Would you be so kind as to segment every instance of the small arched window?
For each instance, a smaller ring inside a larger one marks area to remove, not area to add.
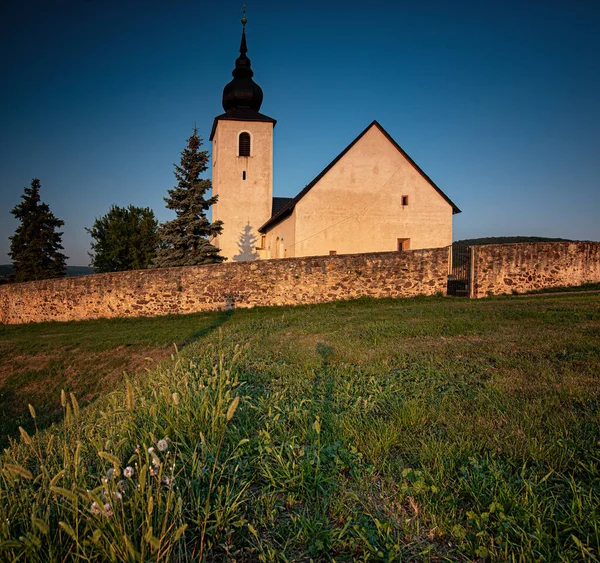
[[[251,143],[250,134],[246,132],[242,132],[239,136],[239,147],[238,156],[250,156],[250,145]]]

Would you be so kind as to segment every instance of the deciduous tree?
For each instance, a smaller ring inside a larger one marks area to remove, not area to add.
[[[174,165],[177,184],[174,188],[168,191],[169,197],[165,198],[167,208],[175,211],[177,217],[160,225],[159,232],[161,244],[154,262],[155,267],[166,267],[196,265],[222,262],[224,258],[219,255],[219,250],[211,243],[212,239],[222,231],[222,222],[218,221],[211,223],[205,214],[217,200],[217,196],[207,197],[207,192],[212,188],[210,179],[200,179],[200,174],[207,170],[208,152],[200,150],[202,142],[194,126],[193,134],[187,141],[187,146],[181,154],[180,165]]]
[[[96,219],[91,229],[86,229],[93,239],[91,246],[93,252],[89,253],[91,260],[91,264],[97,272],[112,272],[128,270],[144,269],[149,267],[155,257],[159,239],[157,232],[158,224],[153,212],[149,207],[143,208],[130,205],[126,208],[113,205],[107,214]]]
[[[21,223],[17,228],[14,235],[10,237],[11,242],[9,254],[11,256],[15,272],[14,277],[15,281],[20,282],[59,277],[65,275],[67,258],[62,252],[62,232],[57,232],[58,228],[64,225],[64,221],[55,217],[46,203],[41,202],[40,193],[41,184],[39,179],[33,178],[30,187],[25,187],[21,202],[10,211]]]

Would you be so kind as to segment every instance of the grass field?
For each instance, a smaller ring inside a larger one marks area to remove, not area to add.
[[[179,342],[180,352],[124,383],[99,384],[100,398],[81,411],[76,398],[60,392],[61,382],[49,396],[20,394],[20,401],[34,405],[30,418],[53,402],[66,421],[44,432],[21,431],[19,442],[4,451],[0,485],[0,558],[36,561],[89,560],[387,561],[410,560],[454,561],[475,560],[553,561],[598,560],[600,537],[600,295],[569,295],[495,298],[476,301],[439,298],[345,302],[316,306],[246,310],[185,317],[3,327],[0,332],[3,369],[18,356],[25,363],[58,350],[74,350],[82,371],[88,359],[125,347],[166,351],[169,341]],[[26,380],[49,389],[55,375],[41,367]],[[58,375],[71,391],[81,384],[77,376]],[[101,367],[88,377],[101,378]]]
[[[6,446],[10,435],[18,435],[18,426],[30,431],[34,428],[27,404],[37,405],[37,425],[41,429],[62,416],[59,400],[61,388],[75,393],[83,407],[104,392],[111,391],[123,381],[124,371],[131,374],[144,371],[168,356],[173,350],[173,344],[182,346],[201,337],[223,322],[227,314],[194,315],[120,320],[122,319],[63,323],[46,323],[8,326],[0,324],[0,409],[4,416],[0,420],[0,447]]]

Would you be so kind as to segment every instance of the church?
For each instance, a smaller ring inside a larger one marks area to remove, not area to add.
[[[235,261],[434,248],[452,244],[452,216],[461,211],[395,141],[376,120],[371,123],[314,179],[293,198],[273,197],[273,133],[276,120],[259,112],[264,98],[262,90],[254,81],[247,49],[244,16],[242,23],[240,54],[235,63],[232,80],[224,88],[222,102],[225,113],[215,117],[210,137],[212,144],[212,194],[219,197],[212,209],[212,218],[223,222],[223,232],[212,242],[226,259]]]

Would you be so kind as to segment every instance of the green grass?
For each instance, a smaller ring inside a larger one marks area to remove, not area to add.
[[[600,542],[600,296],[583,294],[539,297],[498,298],[473,301],[439,298],[358,301],[306,307],[236,310],[227,317],[208,314],[204,322],[217,330],[199,330],[176,355],[80,412],[77,402],[65,395],[61,407],[66,423],[35,435],[25,434],[4,453],[0,488],[0,558],[31,561],[106,560],[371,561],[425,560],[440,561],[488,560],[547,561],[598,560]],[[138,320],[138,334],[145,334],[144,322],[154,322],[154,332],[174,319]],[[48,329],[71,326],[83,340],[84,324],[48,325]],[[159,452],[156,445],[163,436],[169,439],[169,452]],[[131,479],[120,476],[128,465],[135,469]]]
[[[80,322],[31,324],[25,325],[0,325],[0,410],[4,415],[0,420],[0,447],[6,446],[9,435],[17,435],[19,425],[30,431],[34,428],[27,405],[31,403],[37,405],[37,424],[41,429],[60,418],[62,412],[58,403],[61,389],[68,389],[76,394],[82,406],[94,400],[100,393],[112,390],[122,382],[124,372],[136,373],[152,367],[171,353],[174,344],[182,346],[203,336],[221,325],[228,318],[229,312],[153,318],[98,320]]]

